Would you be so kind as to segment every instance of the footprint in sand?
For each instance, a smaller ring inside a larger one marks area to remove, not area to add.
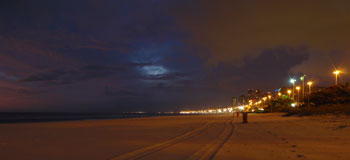
[[[281,140],[287,143],[288,143],[287,139],[285,138],[281,138]]]

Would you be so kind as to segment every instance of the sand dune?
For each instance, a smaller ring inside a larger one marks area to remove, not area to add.
[[[233,119],[231,115],[187,116],[175,116],[124,119],[104,120],[93,120],[62,122],[34,123],[0,124],[0,160],[32,159],[69,160],[89,159],[93,160],[148,159],[349,159],[350,139],[350,121],[348,117],[335,117],[331,116],[303,118],[295,117],[281,117],[281,114],[264,114],[256,115],[250,114],[248,124],[241,124],[241,117]]]

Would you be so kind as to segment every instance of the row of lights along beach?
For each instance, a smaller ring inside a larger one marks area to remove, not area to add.
[[[291,99],[293,102],[290,107],[297,107],[303,104],[305,99],[305,95],[307,95],[307,104],[309,107],[310,103],[310,95],[312,92],[312,87],[315,83],[311,81],[308,81],[305,86],[306,75],[304,75],[300,77],[301,86],[297,85],[296,84],[297,80],[293,78],[290,79],[290,81],[291,87],[288,88],[275,90],[275,94],[268,92],[266,96],[260,97],[260,99],[249,100],[247,104],[236,105],[232,102],[232,106],[224,107],[211,108],[198,110],[188,110],[180,111],[180,114],[220,114],[224,113],[243,112],[255,112],[264,111],[268,105],[271,101],[271,100],[280,98],[283,96],[288,96],[287,98]],[[336,70],[332,73],[335,75],[335,85],[338,85],[338,76],[342,73],[340,70]],[[273,108],[271,106],[271,113]],[[307,93],[305,92],[307,87]]]

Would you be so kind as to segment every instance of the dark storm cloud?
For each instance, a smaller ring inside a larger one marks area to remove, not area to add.
[[[154,75],[149,75],[142,77],[142,79],[147,80],[175,80],[183,78],[190,77],[192,73],[186,73],[175,72],[171,73],[162,74]]]
[[[267,90],[286,85],[286,79],[294,74],[305,73],[311,77],[313,73],[324,77],[324,64],[339,67],[349,65],[346,61],[349,57],[348,39],[350,23],[350,10],[348,1],[337,1],[333,3],[324,1],[295,1],[283,2],[275,0],[257,1],[224,0],[220,1],[195,0],[163,1],[154,0],[148,1],[116,1],[112,0],[98,1],[89,0],[65,1],[18,1],[1,1],[0,16],[2,20],[0,27],[0,95],[5,100],[0,106],[26,106],[30,107],[39,106],[43,109],[62,110],[94,110],[133,111],[137,110],[154,111],[176,110],[179,105],[205,106],[210,105],[228,105],[232,96],[244,94],[247,88],[259,88]],[[23,99],[20,103],[13,99]]]
[[[163,39],[163,35],[173,35],[168,30],[169,21],[153,11],[154,3],[145,3],[106,1],[98,3],[91,1],[57,1],[53,2],[37,1],[33,2],[23,1],[18,1],[6,6],[1,15],[4,19],[7,19],[7,24],[0,27],[3,34],[1,37],[4,42],[2,48],[6,53],[17,54],[24,57],[26,56],[17,52],[30,52],[31,55],[36,54],[42,64],[45,61],[58,63],[60,58],[65,65],[71,60],[73,64],[81,61],[72,59],[78,54],[90,51],[94,52],[105,51],[111,51],[117,53],[127,53],[139,49],[138,44],[146,41],[149,43],[156,42]],[[31,62],[31,56],[27,56],[26,63],[36,63],[35,59]],[[79,57],[84,59],[84,55]],[[135,9],[129,10],[130,7]]]
[[[17,93],[25,95],[35,95],[48,93],[48,91],[42,90],[27,89],[20,89],[16,91],[18,92]]]
[[[0,79],[11,80],[16,80],[19,78],[11,75],[9,75],[3,72],[0,72]]]
[[[183,29],[188,31],[192,34],[186,42],[192,45],[200,46],[199,48],[207,47],[213,53],[208,55],[209,57],[207,65],[211,66],[224,62],[234,61],[238,64],[242,64],[244,58],[248,55],[255,55],[260,53],[265,49],[283,45],[287,45],[291,47],[308,46],[316,56],[322,52],[328,52],[334,50],[349,50],[349,36],[350,19],[348,18],[350,15],[350,2],[342,0],[331,1],[317,1],[319,0],[303,1],[299,0],[293,1],[266,0],[262,1],[258,0],[249,1],[235,0],[212,1],[203,0],[196,1],[179,1],[172,3],[173,8],[172,12]]]
[[[43,81],[47,81],[58,80],[59,78],[60,77],[66,74],[66,72],[65,71],[55,70],[56,71],[51,71],[30,76],[21,80],[23,82],[28,82]]]
[[[37,73],[29,76],[20,80],[20,82],[40,82],[53,85],[56,84],[70,84],[77,81],[83,81],[98,78],[103,78],[111,76],[119,76],[123,75],[123,72],[128,72],[133,69],[149,65],[151,65],[151,63],[129,63],[127,64],[119,64],[111,66],[105,65],[87,65],[75,70],[58,70],[60,69],[46,71],[41,73]]]
[[[235,95],[238,89],[243,94],[247,88],[258,88],[266,90],[277,87],[286,85],[289,77],[290,77],[289,72],[290,69],[306,61],[311,53],[307,48],[303,47],[296,48],[284,47],[274,47],[276,48],[265,49],[262,53],[255,57],[251,58],[246,58],[243,66],[237,66],[234,62],[230,63],[223,63],[206,72],[204,78],[195,82],[198,84],[199,83],[203,90],[204,89],[210,90],[218,92],[229,93],[226,95]]]
[[[294,76],[289,73],[290,69],[294,67],[303,63],[308,60],[311,53],[307,48],[303,47],[296,48],[282,47],[276,47],[278,48],[267,49],[261,54],[257,57],[250,60],[246,60],[246,66],[244,70],[247,72],[241,73],[242,78],[240,83],[244,83],[243,81],[247,82],[252,85],[253,88],[263,88],[267,90],[270,88],[279,88],[279,86],[287,86],[289,78]]]
[[[135,91],[125,90],[113,90],[113,88],[111,88],[107,86],[106,88],[105,86],[105,89],[103,93],[104,96],[111,96],[123,98],[133,98],[137,97],[146,96],[146,95]]]

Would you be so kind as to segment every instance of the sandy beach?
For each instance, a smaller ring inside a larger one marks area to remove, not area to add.
[[[242,124],[242,117],[234,118],[230,115],[173,116],[124,119],[70,121],[60,122],[26,123],[0,124],[0,160],[15,160],[19,159],[34,160],[42,159],[59,160],[78,160],[82,159],[87,160],[151,159],[236,159],[244,160],[261,159],[350,159],[350,118],[343,116],[338,117],[332,116],[304,117],[284,117],[280,114],[249,114],[249,124]]]

